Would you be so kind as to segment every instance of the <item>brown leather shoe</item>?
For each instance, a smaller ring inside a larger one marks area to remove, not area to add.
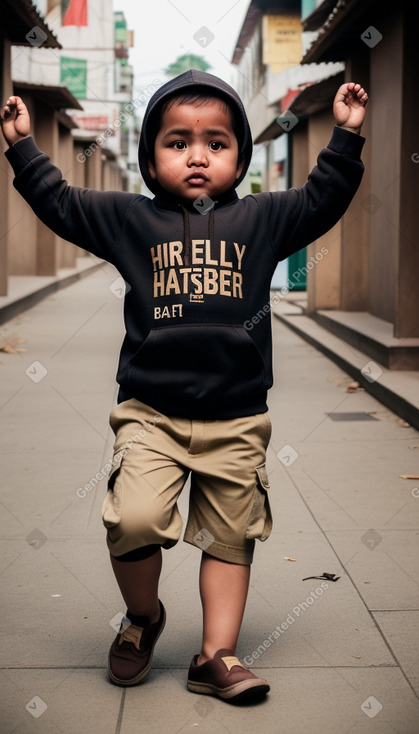
[[[258,678],[241,663],[231,650],[221,649],[215,654],[214,658],[200,665],[197,664],[198,654],[193,658],[189,669],[187,687],[192,692],[216,696],[230,703],[238,704],[259,700],[264,697],[270,689],[268,682],[262,678]]]
[[[132,624],[117,635],[109,651],[108,664],[108,673],[111,681],[120,686],[133,686],[142,682],[150,672],[154,647],[165,625],[166,616],[163,604],[160,600],[160,618],[156,623],[148,624],[148,620],[144,617],[144,626],[140,627]]]

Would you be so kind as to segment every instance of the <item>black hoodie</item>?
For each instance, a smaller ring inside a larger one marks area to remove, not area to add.
[[[139,148],[139,162],[145,182],[156,195],[154,199],[121,192],[103,192],[69,186],[47,156],[39,150],[30,136],[15,144],[5,153],[15,172],[14,184],[41,220],[57,234],[115,265],[128,285],[124,305],[126,333],[121,350],[117,379],[120,385],[120,401],[133,397],[168,415],[204,419],[226,419],[267,411],[267,390],[272,386],[271,327],[269,312],[271,278],[278,262],[304,247],[329,230],[343,215],[360,183],[364,167],[359,157],[365,138],[335,126],[330,144],[320,152],[316,165],[303,188],[281,192],[256,194],[239,199],[234,189],[219,197],[210,209],[203,198],[201,210],[196,204],[184,205],[158,185],[149,175],[147,162],[158,128],[160,106],[173,92],[205,91],[225,98],[235,115],[240,156],[244,159],[243,178],[250,162],[252,143],[245,111],[237,94],[228,84],[205,72],[189,71],[162,86],[151,98],[144,119]]]

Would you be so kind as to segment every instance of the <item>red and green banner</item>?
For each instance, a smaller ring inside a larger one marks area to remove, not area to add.
[[[88,26],[88,21],[87,6],[88,0],[61,0],[62,20],[62,26]]]

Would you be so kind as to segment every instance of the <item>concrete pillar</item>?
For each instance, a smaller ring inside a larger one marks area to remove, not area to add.
[[[343,216],[341,226],[342,243],[341,256],[341,276],[340,309],[348,311],[368,311],[370,219],[375,215],[377,204],[370,195],[370,176],[371,124],[370,105],[367,105],[366,116],[362,129],[362,134],[366,139],[362,154],[365,170],[361,184],[348,210]],[[369,73],[369,50],[366,46],[358,51],[357,55],[346,62],[345,71],[345,82],[355,81],[362,84],[370,94]]]
[[[371,313],[394,324],[396,320],[396,304],[395,293],[397,289],[400,209],[401,139],[404,134],[402,127],[402,58],[403,30],[401,4],[390,6],[393,13],[381,16],[379,29],[384,38],[370,52],[370,84],[372,97],[370,111],[372,133],[370,146],[372,163],[371,170],[370,262],[369,267],[369,304]]]
[[[87,144],[82,141],[74,140],[72,156],[73,184],[74,185],[84,188],[86,185],[86,172],[87,174],[85,155],[85,151]]]
[[[10,224],[8,238],[8,269],[9,275],[36,275],[37,245],[37,220],[36,215],[12,185],[13,172],[10,167],[10,182],[8,196],[8,212]],[[28,109],[31,121],[31,133],[33,134],[34,128],[35,110],[33,97],[25,94],[24,101]]]
[[[90,157],[87,157],[86,163],[83,165],[86,165],[86,187],[98,190],[102,190],[102,169],[101,150],[99,146],[93,153]]]
[[[70,130],[62,124],[58,125],[59,144],[58,159],[56,163],[62,171],[63,177],[70,185],[74,185],[75,172],[74,167],[82,164],[73,161],[73,139]],[[75,267],[77,254],[81,251],[74,245],[57,236],[57,267],[62,268]]]
[[[396,315],[394,335],[398,337],[419,337],[418,277],[419,271],[418,220],[419,186],[419,157],[418,124],[416,108],[418,83],[417,42],[417,32],[419,24],[419,5],[413,2],[404,5],[403,43],[402,52],[403,68],[401,114],[400,174],[400,196],[399,219],[397,230],[399,247],[398,252],[398,281],[395,295]]]
[[[302,187],[307,180],[309,172],[310,172],[308,158],[308,128],[307,119],[306,119],[299,122],[297,126],[293,130],[291,138],[292,150],[291,156],[292,162],[292,182],[290,182],[290,186],[297,187]]]
[[[323,236],[308,246],[307,251],[307,264],[313,256],[317,262],[307,273],[308,312],[312,312],[321,309],[336,309],[340,308],[341,232],[341,222],[337,224]],[[310,117],[308,128],[308,164],[306,177],[316,163],[320,150],[326,146],[330,139],[334,125],[334,119],[331,111],[327,110]],[[322,261],[318,261],[320,251],[323,255]],[[325,254],[322,248],[327,248],[327,253]]]
[[[58,135],[58,124],[55,118],[54,110],[46,105],[38,103],[35,125],[35,137],[38,147],[49,156],[54,163],[58,163],[59,136]],[[55,234],[39,220],[37,220],[37,275],[56,275],[57,269],[57,238]]]
[[[9,196],[12,189],[12,183],[13,173],[8,163],[4,158],[3,153],[8,147],[0,133],[1,140],[0,147],[0,154],[2,158],[2,162],[0,166],[0,190],[2,194],[0,206],[0,295],[7,295],[8,271],[8,253],[9,231],[11,224],[9,213]],[[10,43],[0,34],[0,103],[2,107],[4,102],[13,91],[10,73],[11,69],[10,48]]]

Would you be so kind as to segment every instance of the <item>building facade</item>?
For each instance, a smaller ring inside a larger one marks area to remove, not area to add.
[[[419,271],[418,227],[415,209],[419,196],[419,156],[414,106],[418,67],[415,34],[419,18],[419,4],[413,0],[395,4],[366,0],[324,0],[301,9],[298,3],[252,1],[233,58],[246,78],[242,92],[253,94],[253,101],[247,101],[257,146],[263,145],[264,159],[263,188],[276,188],[271,166],[286,170],[286,186],[302,186],[316,161],[319,150],[327,144],[333,127],[332,102],[338,87],[345,81],[359,81],[370,92],[366,118],[362,133],[367,137],[363,154],[366,170],[360,187],[344,217],[323,237],[308,247],[307,258],[311,263],[323,246],[327,249],[328,255],[307,272],[307,313],[344,339],[390,369],[419,370],[419,317],[417,279]],[[300,62],[287,70],[276,72],[263,55],[263,16],[275,13],[281,15],[302,13],[303,48]],[[260,66],[249,79],[250,69],[245,69],[245,54]],[[278,150],[285,160],[277,161]]]
[[[0,0],[8,6],[5,15],[10,19],[13,12],[19,18],[20,26],[17,32],[15,23],[8,24],[2,42],[3,67],[2,98],[14,93],[22,97],[30,110],[33,134],[39,147],[46,152],[62,171],[69,184],[98,189],[139,190],[141,181],[133,160],[134,140],[138,134],[137,107],[133,102],[132,69],[128,63],[128,50],[133,41],[122,13],[114,14],[112,0],[37,0],[36,6],[28,0]],[[82,251],[58,237],[42,224],[13,188],[11,171],[5,163],[3,176],[7,194],[2,213],[3,236],[0,241],[1,265],[0,295],[7,295],[9,275],[28,275],[55,276],[61,268],[74,267]]]

